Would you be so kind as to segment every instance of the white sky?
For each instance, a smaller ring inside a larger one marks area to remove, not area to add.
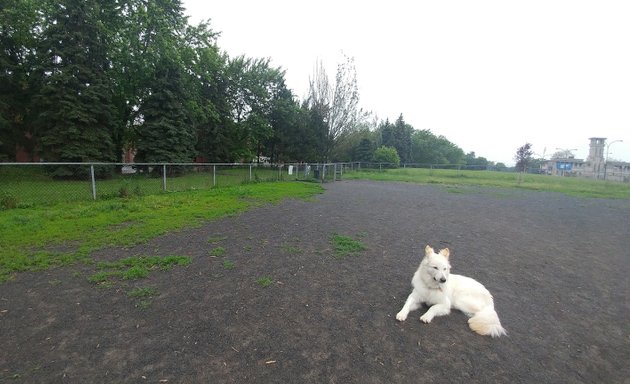
[[[192,24],[209,18],[213,30],[221,33],[218,45],[232,57],[243,54],[253,58],[271,58],[271,65],[285,69],[287,85],[298,97],[305,98],[317,59],[322,60],[332,81],[342,53],[355,58],[361,107],[393,121],[402,113],[406,122],[418,129],[430,129],[435,135],[442,135],[468,152],[510,165],[519,146],[531,141],[536,155],[549,157],[557,148],[572,149],[576,158],[587,158],[590,137],[607,137],[609,142],[622,139],[609,147],[610,158],[630,162],[630,0],[465,0],[377,1],[321,0],[308,2],[292,0],[182,0]]]

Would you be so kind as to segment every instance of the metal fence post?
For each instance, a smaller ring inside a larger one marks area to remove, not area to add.
[[[92,194],[93,200],[96,200],[96,186],[95,177],[94,166],[92,163],[90,166],[91,183],[92,189]]]
[[[252,166],[250,163],[249,168],[249,180],[251,183],[252,179]]]
[[[213,165],[213,187],[216,186],[216,165]]]
[[[166,164],[163,164],[163,190],[166,191]]]

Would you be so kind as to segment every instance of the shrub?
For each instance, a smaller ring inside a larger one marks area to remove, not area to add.
[[[379,163],[386,163],[394,168],[398,168],[400,164],[400,158],[395,147],[382,146],[374,151],[373,161]]]

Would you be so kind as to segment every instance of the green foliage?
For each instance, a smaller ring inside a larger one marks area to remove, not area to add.
[[[224,255],[225,254],[225,250],[224,248],[219,246],[220,247],[213,248],[210,252],[209,250],[209,255],[212,257],[220,257]]]
[[[414,131],[412,137],[412,162],[420,164],[460,164],[464,163],[464,154],[463,150],[448,140],[443,136],[436,136],[429,130],[421,130],[419,131]]]
[[[361,252],[367,249],[367,247],[359,241],[355,240],[350,237],[340,235],[336,234],[331,234],[331,242],[333,246],[334,251],[337,258],[342,258],[349,255],[356,256]]]
[[[395,148],[386,146],[382,146],[375,150],[373,157],[373,161],[379,163],[385,163],[393,167],[398,167],[400,164],[400,159],[397,152]]]
[[[273,284],[273,280],[269,277],[260,277],[262,278],[258,278],[256,281],[260,286],[264,288],[269,286]]]
[[[97,268],[101,270],[88,278],[89,281],[97,284],[107,282],[114,278],[120,278],[124,280],[134,280],[144,278],[148,276],[150,271],[158,269],[163,270],[168,270],[175,266],[182,266],[189,265],[192,261],[190,257],[182,256],[168,256],[164,257],[154,256],[142,256],[138,257],[131,257],[112,262],[102,262],[97,264]]]
[[[235,268],[235,263],[232,261],[228,260],[224,260],[222,264],[223,268],[229,270]]]
[[[1,192],[3,193],[0,193],[0,210],[4,210],[13,209],[18,207],[18,199],[13,195],[5,192]]]
[[[157,289],[152,287],[146,287],[142,288],[138,287],[128,292],[128,296],[134,298],[148,298],[153,297],[158,295],[159,293]]]

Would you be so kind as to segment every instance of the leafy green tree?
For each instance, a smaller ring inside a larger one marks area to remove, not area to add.
[[[374,151],[373,161],[379,163],[386,163],[394,167],[399,167],[400,163],[400,158],[395,148],[393,147],[382,146]]]
[[[412,162],[423,164],[464,164],[464,152],[457,146],[443,136],[436,136],[429,130],[415,130],[412,135]]]

